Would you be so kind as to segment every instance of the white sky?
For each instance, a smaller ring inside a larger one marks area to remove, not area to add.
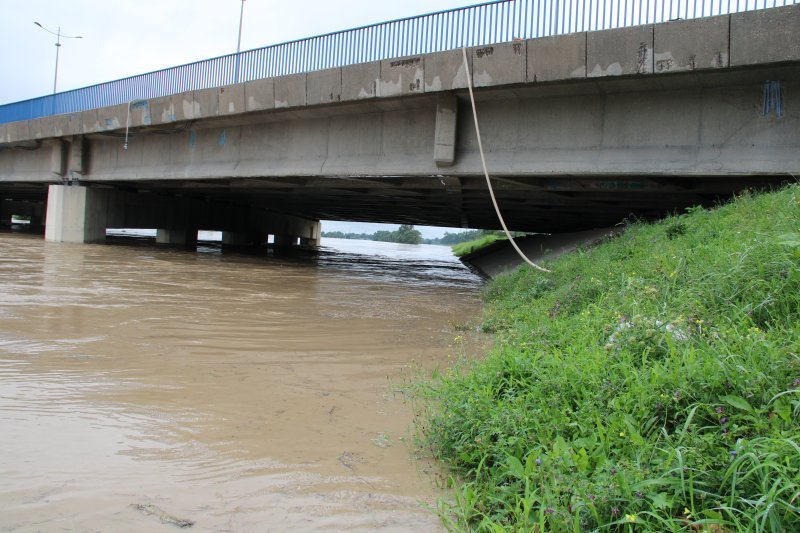
[[[83,39],[62,39],[59,61],[58,91],[68,90],[235,52],[239,26],[241,0],[0,0],[0,104],[51,94],[53,85],[55,61],[55,37],[33,24],[35,20],[55,32],[59,26],[65,35],[80,35]],[[478,3],[467,0],[245,0],[241,50],[249,49],[373,23]],[[356,224],[345,227],[329,222],[322,229],[371,233],[386,226]],[[426,237],[441,236],[446,229],[419,228]]]

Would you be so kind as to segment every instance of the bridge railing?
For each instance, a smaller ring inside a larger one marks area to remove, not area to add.
[[[717,15],[796,4],[799,0],[499,0],[491,2],[380,23],[297,40],[196,62],[69,91],[0,106],[0,123],[10,122],[86,110],[195,90],[215,87],[269,77],[301,73],[390,58],[492,44],[514,40],[647,24]]]

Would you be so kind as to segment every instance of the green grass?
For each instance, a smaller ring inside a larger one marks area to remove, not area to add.
[[[419,386],[421,443],[450,468],[455,497],[439,502],[438,513],[449,530],[506,531],[800,531],[800,189],[797,185],[770,194],[744,195],[713,211],[696,208],[653,225],[635,224],[621,236],[595,248],[578,251],[548,264],[553,274],[542,274],[526,267],[487,286],[483,330],[495,333],[495,348],[480,362],[464,361]]]
[[[461,257],[474,251],[485,247],[499,240],[506,240],[506,236],[494,234],[489,234],[476,239],[456,244],[451,247],[453,255],[457,257]]]

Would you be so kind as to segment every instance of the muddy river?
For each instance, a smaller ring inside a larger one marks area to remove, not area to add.
[[[149,240],[118,239],[107,245],[46,244],[40,236],[0,232],[0,531],[176,531],[181,519],[195,523],[188,531],[437,531],[439,521],[427,508],[441,495],[431,464],[412,455],[412,409],[404,387],[420,370],[446,365],[457,325],[476,317],[480,282],[449,255],[449,248],[327,239],[320,254],[285,257],[222,253],[217,245],[202,242],[197,253],[157,247]]]

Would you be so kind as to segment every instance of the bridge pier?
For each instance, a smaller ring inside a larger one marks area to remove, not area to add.
[[[186,248],[195,248],[197,244],[197,229],[168,229],[158,228],[156,236],[156,241],[158,244],[162,244],[182,246]]]
[[[43,202],[31,201],[0,200],[0,227],[10,227],[14,216],[26,217],[30,220],[29,228],[34,231],[43,231],[43,216],[45,209]]]
[[[107,190],[75,185],[49,185],[45,229],[45,241],[57,242],[86,243],[104,242],[109,202],[109,195]]]
[[[282,231],[278,232],[274,234],[274,244],[279,247],[300,246],[310,248],[319,248],[321,241],[321,223],[317,220],[311,220],[294,217],[288,217],[284,223]]]

